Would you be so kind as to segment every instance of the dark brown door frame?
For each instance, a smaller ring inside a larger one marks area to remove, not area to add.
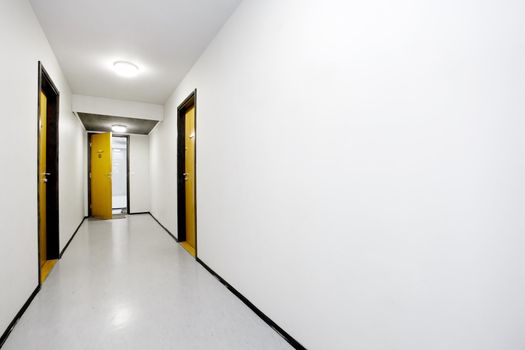
[[[37,187],[40,180],[39,168],[40,156],[40,91],[43,91],[47,98],[47,125],[46,166],[47,170],[50,174],[48,177],[46,195],[46,222],[47,260],[55,259],[59,259],[60,254],[59,243],[59,115],[60,95],[59,91],[40,61],[38,63],[37,118]],[[38,238],[38,247],[40,247],[40,208],[39,210],[40,194],[37,190],[38,222],[37,236]],[[40,248],[38,254],[38,284],[41,285],[40,256]]]
[[[181,242],[186,241],[186,212],[185,201],[186,197],[185,192],[185,183],[183,174],[185,171],[185,114],[188,108],[194,105],[195,111],[195,161],[194,168],[195,172],[194,176],[195,182],[195,200],[194,204],[195,220],[195,259],[198,255],[197,205],[197,166],[196,162],[197,158],[197,91],[196,89],[178,106],[177,113],[177,207],[178,229],[178,241]]]
[[[122,137],[127,139],[126,155],[127,163],[126,175],[127,187],[127,213],[131,215],[130,202],[130,135],[118,134],[112,134],[112,137]],[[93,134],[96,134],[96,132],[88,132],[87,143],[88,141],[87,150],[87,169],[88,207],[88,216],[90,217],[92,216],[91,207],[91,183],[90,179],[91,167],[91,138]]]

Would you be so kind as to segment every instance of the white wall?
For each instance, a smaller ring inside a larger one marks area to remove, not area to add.
[[[59,141],[59,191],[60,251],[62,251],[85,215],[84,196],[86,189],[85,175],[87,172],[86,164],[83,160],[87,151],[87,145],[86,132],[82,124],[76,115],[71,111],[71,93],[65,79],[57,65],[55,69],[58,70],[54,75],[48,71],[60,92]],[[36,160],[36,147],[33,151]],[[43,65],[48,69],[44,60]]]
[[[41,61],[60,91],[60,137],[59,141],[60,201],[60,249],[64,247],[83,217],[84,208],[82,199],[83,187],[82,175],[83,169],[82,156],[85,149],[82,142],[84,131],[79,121],[71,112],[71,92],[52,51],[27,0],[1,0],[0,5],[0,43],[3,51],[0,57],[0,65],[3,69],[0,90],[1,119],[3,132],[0,141],[0,158],[5,166],[0,173],[0,182],[2,186],[0,197],[0,257],[6,262],[0,271],[0,334],[3,332],[38,284],[37,221],[37,63]]]
[[[525,234],[525,90],[524,1],[463,1],[363,1],[245,0],[166,103],[165,119],[151,135],[152,213],[174,233],[176,229],[176,106],[197,87],[197,158],[198,256],[305,346],[312,349],[497,349],[516,350],[525,348],[525,273]]]
[[[150,160],[149,135],[130,135],[130,202],[131,213],[150,212]]]
[[[176,216],[177,208],[177,133],[176,117],[177,109],[174,102],[165,105],[165,116],[168,116],[163,121],[159,122],[150,134],[150,173],[151,205],[150,212],[167,228],[174,234],[178,236],[177,229],[177,220]]]

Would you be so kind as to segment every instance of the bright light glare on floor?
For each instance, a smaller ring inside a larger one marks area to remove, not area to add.
[[[129,308],[125,307],[120,307],[116,312],[112,320],[112,325],[116,328],[124,328],[131,318],[131,312]]]

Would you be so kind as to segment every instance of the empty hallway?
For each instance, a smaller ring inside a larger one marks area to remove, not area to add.
[[[525,0],[0,0],[0,260],[0,350],[194,349],[425,350],[525,350]]]
[[[6,350],[27,349],[204,349],[291,349],[291,346],[200,265],[165,232],[147,213],[110,221],[88,220],[84,222],[63,257],[54,269],[2,348]]]

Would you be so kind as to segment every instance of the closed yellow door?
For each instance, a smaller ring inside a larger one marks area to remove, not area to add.
[[[186,241],[189,246],[187,250],[195,257],[196,239],[196,226],[195,203],[195,107],[191,106],[185,113],[185,170],[184,177],[185,183],[186,227]]]
[[[91,210],[92,216],[103,219],[112,219],[112,174],[111,145],[111,133],[102,133],[91,135],[91,180]]]
[[[46,186],[47,178],[46,155],[47,151],[46,147],[47,143],[47,98],[41,90],[40,95],[40,110],[39,133],[39,210],[39,242],[40,264],[41,268],[44,265],[47,259],[47,223],[46,219],[47,213],[47,208],[46,204],[47,200]]]

